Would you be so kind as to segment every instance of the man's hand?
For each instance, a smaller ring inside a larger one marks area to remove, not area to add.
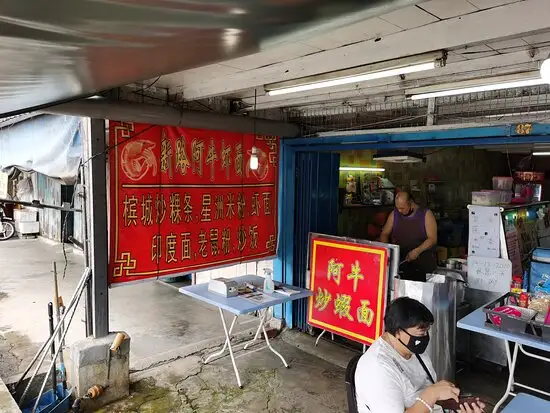
[[[458,402],[459,398],[460,390],[452,383],[444,380],[436,383],[430,386],[422,393],[421,398],[426,401],[432,405],[439,401],[447,400],[452,399]],[[474,413],[478,413],[475,410]],[[466,410],[465,412],[470,413]]]
[[[421,252],[417,249],[412,249],[407,255],[405,261],[410,262],[415,260],[419,257],[420,253]]]
[[[471,403],[470,405],[466,404],[463,404],[460,409],[460,413],[482,413],[484,412],[485,404],[478,399],[477,403]]]

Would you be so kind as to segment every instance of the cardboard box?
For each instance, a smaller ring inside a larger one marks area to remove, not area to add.
[[[31,234],[35,234],[39,233],[39,223],[38,221],[32,222],[18,222],[16,221],[15,225],[17,233],[24,235]]]

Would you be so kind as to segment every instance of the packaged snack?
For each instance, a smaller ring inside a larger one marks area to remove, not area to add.
[[[550,295],[545,293],[535,293],[531,298],[531,300],[528,306],[529,309],[532,309],[544,315],[547,313],[550,306]]]

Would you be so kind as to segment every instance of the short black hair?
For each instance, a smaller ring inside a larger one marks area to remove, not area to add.
[[[408,297],[400,297],[391,302],[386,311],[384,319],[385,325],[385,330],[394,336],[399,330],[405,330],[412,327],[429,328],[434,322],[434,318],[432,313],[425,305],[418,301]]]

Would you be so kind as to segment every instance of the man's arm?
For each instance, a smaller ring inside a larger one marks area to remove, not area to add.
[[[383,228],[382,232],[380,236],[380,241],[384,243],[388,243],[393,230],[394,218],[394,212],[392,211],[388,217],[388,218]]]
[[[425,217],[425,227],[427,236],[427,240],[419,247],[422,252],[428,250],[437,245],[437,223],[435,217],[432,212],[428,210]]]

